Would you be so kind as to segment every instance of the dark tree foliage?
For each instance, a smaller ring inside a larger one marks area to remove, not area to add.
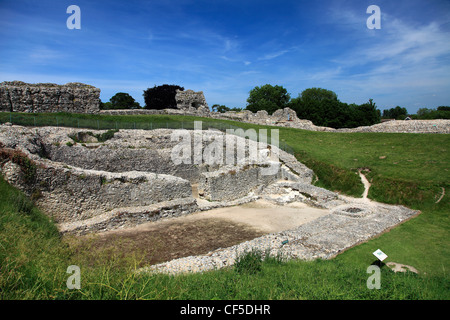
[[[303,91],[298,97],[291,100],[288,106],[295,111],[300,119],[306,119],[312,121],[315,125],[336,128],[350,128],[375,124],[380,122],[381,113],[376,107],[371,98],[368,103],[360,105],[344,103],[338,100],[336,93],[332,91],[320,88],[311,88]]]
[[[146,109],[156,109],[158,110],[170,108],[176,108],[177,104],[175,97],[177,89],[184,92],[184,88],[177,85],[173,85],[163,84],[165,85],[156,86],[156,85],[152,88],[145,89],[143,96],[144,96],[145,106]]]
[[[399,106],[397,106],[397,107],[384,110],[383,111],[382,118],[389,119],[393,119],[402,120],[406,118],[408,114],[407,109]]]
[[[266,85],[259,87],[258,86],[251,90],[247,102],[248,103],[246,109],[251,111],[256,112],[260,110],[266,110],[270,114],[281,108],[285,108],[290,100],[290,96],[286,89],[279,85],[274,86],[267,84]]]
[[[214,104],[211,108],[213,112],[215,112],[224,113],[231,110],[231,109],[227,107],[224,105]]]
[[[412,118],[415,119],[425,120],[438,119],[450,119],[450,107],[446,106],[440,106],[436,109],[426,108],[420,108],[417,113],[417,115],[413,115]]]
[[[369,102],[355,107],[354,116],[356,119],[357,126],[369,126],[380,122],[381,120],[381,114],[380,110],[377,109],[375,104],[372,99],[369,99]]]
[[[100,104],[100,108],[104,110],[113,109],[137,109],[141,107],[139,103],[135,101],[135,99],[127,93],[120,92],[111,97],[111,98],[109,102],[103,103]]]
[[[436,108],[438,109],[436,110],[441,111],[449,111],[450,113],[450,106],[440,106]]]

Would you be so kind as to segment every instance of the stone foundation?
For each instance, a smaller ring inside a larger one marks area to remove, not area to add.
[[[313,175],[312,171],[275,146],[271,146],[271,152],[278,155],[280,162],[267,160],[263,158],[250,161],[249,152],[255,148],[267,148],[267,145],[217,131],[203,130],[199,141],[198,132],[185,130],[180,131],[190,137],[192,154],[186,163],[175,163],[172,152],[179,141],[171,138],[174,130],[165,129],[147,130],[121,130],[108,140],[100,143],[95,136],[104,132],[81,129],[46,127],[35,128],[7,125],[0,125],[1,171],[6,180],[33,198],[36,204],[59,224],[61,232],[84,233],[117,228],[170,216],[177,216],[201,210],[193,197],[193,184],[198,187],[199,198],[221,206],[233,205],[251,197],[279,179],[285,179],[310,183]],[[205,156],[210,142],[223,141],[223,155],[226,151],[228,139],[234,139],[243,151],[244,159],[233,158],[234,164],[227,165],[221,162],[209,164],[206,156],[202,163],[195,163],[194,151],[198,146]],[[32,172],[22,166],[24,161],[31,161]],[[266,174],[271,167],[271,174]],[[21,155],[18,159],[14,154]]]

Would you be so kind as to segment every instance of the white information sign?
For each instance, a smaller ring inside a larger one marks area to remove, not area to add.
[[[374,252],[372,253],[381,261],[385,260],[387,257],[387,255],[379,249],[378,249]]]

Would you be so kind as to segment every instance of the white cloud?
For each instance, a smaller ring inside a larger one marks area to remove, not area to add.
[[[278,57],[283,55],[289,52],[291,50],[280,50],[280,51],[269,53],[257,59],[260,60],[271,60]]]

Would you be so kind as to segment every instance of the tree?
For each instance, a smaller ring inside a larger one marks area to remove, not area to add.
[[[414,118],[426,120],[427,119],[450,119],[450,107],[445,106],[441,106],[436,109],[424,108],[420,108],[417,113],[417,116]]]
[[[291,100],[290,107],[296,112],[298,117],[302,119],[307,119],[311,121],[316,125],[321,126],[330,126],[332,122],[333,127],[343,127],[346,119],[337,119],[345,116],[345,104],[341,104],[337,98],[337,94],[332,91],[320,88],[309,88],[311,89],[306,89],[296,98]]]
[[[371,98],[368,103],[360,105],[344,103],[338,100],[337,94],[330,90],[319,88],[311,88],[303,91],[298,97],[291,100],[289,107],[294,110],[299,118],[309,120],[318,126],[325,126],[335,128],[354,128],[352,127],[371,125],[380,122],[380,118],[381,114]]]
[[[338,101],[337,94],[334,92],[330,90],[319,88],[308,88],[310,89],[306,89],[301,93],[301,97],[302,101],[307,102],[312,102],[319,103],[326,100],[337,101]]]
[[[156,85],[152,88],[145,89],[143,94],[145,102],[145,109],[157,109],[159,110],[169,108],[177,108],[177,103],[175,98],[177,90],[184,91],[184,88],[177,85],[169,85],[165,84],[157,87]]]
[[[286,89],[281,86],[273,86],[269,84],[259,87],[257,86],[250,91],[246,109],[251,111],[256,112],[260,110],[266,110],[270,115],[278,109],[285,108],[290,100],[290,96]]]
[[[381,120],[381,111],[376,108],[376,104],[374,102],[373,104],[373,99],[369,99],[369,102],[355,107],[355,114],[356,122],[358,126],[369,126],[380,122]]]
[[[441,111],[446,111],[450,112],[450,106],[440,106],[436,108],[438,109],[436,110]]]
[[[224,105],[214,104],[211,108],[213,112],[215,112],[224,113],[231,110],[231,109],[227,107]]]
[[[110,109],[136,109],[140,108],[140,103],[136,102],[134,98],[127,93],[119,92],[114,95],[114,96],[110,98],[110,101],[105,103],[101,103],[101,109],[107,110]]]
[[[399,106],[394,107],[396,108],[392,108],[384,110],[383,111],[383,118],[392,119],[402,120],[406,118],[408,114],[407,110],[406,108],[402,108]]]

